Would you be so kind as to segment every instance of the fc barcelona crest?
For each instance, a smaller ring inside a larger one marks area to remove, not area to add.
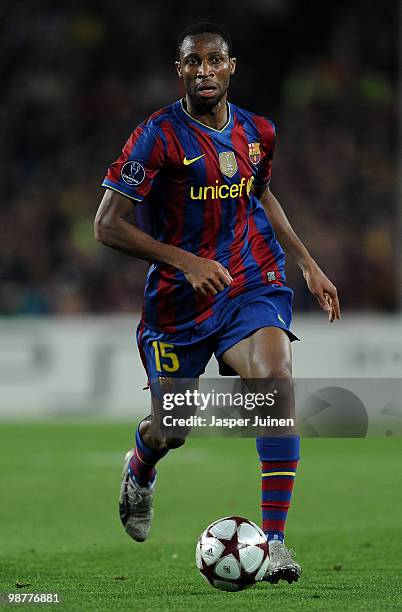
[[[229,178],[233,177],[236,172],[238,168],[237,163],[234,152],[231,151],[227,152],[223,152],[219,154],[219,160],[220,168],[223,174]]]
[[[252,142],[248,144],[249,152],[249,156],[250,160],[254,165],[258,164],[261,159],[260,143],[258,142]]]

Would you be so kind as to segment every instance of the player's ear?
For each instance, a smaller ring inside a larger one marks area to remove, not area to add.
[[[236,65],[237,61],[235,57],[231,57],[233,58],[230,58],[230,74],[232,75],[234,74],[236,69]]]
[[[180,61],[175,61],[175,66],[179,77],[182,78],[182,75]]]

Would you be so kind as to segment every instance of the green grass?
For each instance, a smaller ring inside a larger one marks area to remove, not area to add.
[[[155,522],[150,538],[145,544],[132,543],[121,527],[117,512],[117,498],[122,457],[131,440],[132,427],[121,424],[75,424],[59,422],[27,425],[2,424],[0,436],[0,591],[60,592],[64,599],[63,610],[127,610],[156,611],[263,610],[402,610],[402,566],[401,555],[402,512],[401,439],[329,440],[307,439],[302,442],[303,459],[300,464],[288,526],[287,541],[304,567],[299,584],[259,585],[240,593],[222,593],[207,586],[195,569],[194,552],[196,539],[209,522],[229,514],[240,514],[259,522],[259,475],[253,440],[230,439],[212,440],[193,439],[183,448],[171,453],[160,465],[155,507]],[[16,581],[30,583],[25,589],[16,589]]]

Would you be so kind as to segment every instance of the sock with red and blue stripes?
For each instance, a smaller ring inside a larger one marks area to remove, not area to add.
[[[128,469],[130,476],[139,486],[143,487],[150,486],[154,481],[156,477],[156,473],[155,466],[158,461],[167,454],[168,450],[160,451],[153,450],[145,444],[140,433],[139,428],[137,428],[135,437],[136,439],[136,445],[132,459],[130,461]]]
[[[261,463],[262,477],[262,499],[261,503],[262,513],[262,528],[267,537],[267,541],[274,540],[284,541],[285,524],[290,504],[296,471],[299,459],[300,443],[300,436],[270,437],[256,438],[257,449]]]

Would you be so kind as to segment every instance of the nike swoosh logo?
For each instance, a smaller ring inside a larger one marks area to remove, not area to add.
[[[192,159],[187,159],[186,156],[183,160],[183,164],[187,166],[195,162],[205,156],[205,154],[203,154],[197,157]]]

